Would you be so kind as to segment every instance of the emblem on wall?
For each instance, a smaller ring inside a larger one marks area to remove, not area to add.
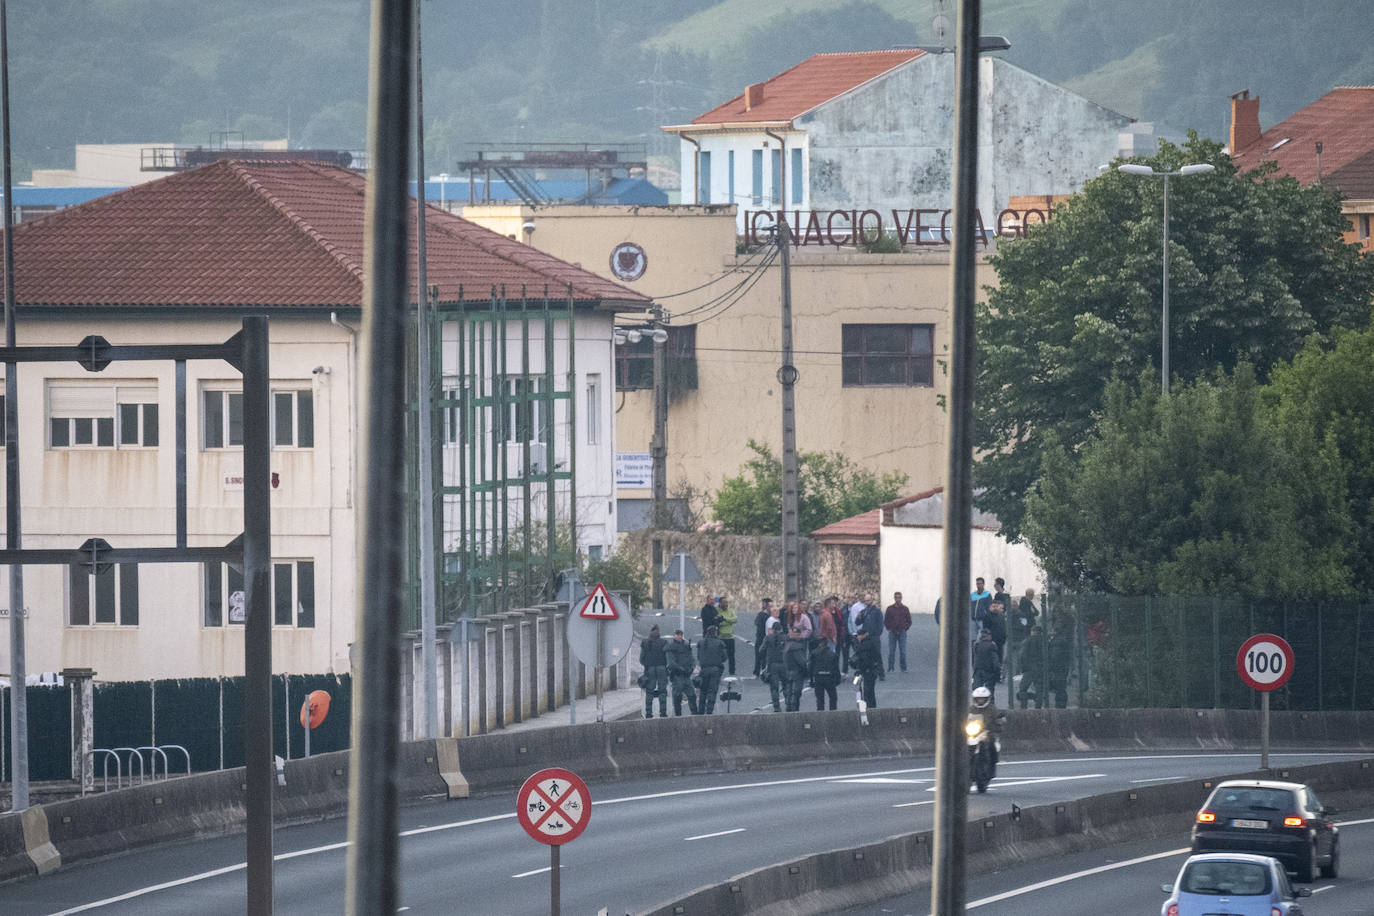
[[[613,274],[619,280],[629,282],[640,279],[644,274],[647,268],[647,257],[643,248],[635,242],[626,242],[618,245],[613,249],[610,258],[610,267]]]

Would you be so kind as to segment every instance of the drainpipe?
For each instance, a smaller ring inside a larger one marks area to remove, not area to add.
[[[787,196],[786,189],[786,145],[783,137],[766,128],[763,133],[779,142],[779,191],[781,199],[775,202],[783,221],[786,222],[785,205]],[[783,235],[778,237],[782,239]]]
[[[693,159],[692,187],[693,189],[693,204],[699,204],[699,169],[700,145],[698,141],[684,133],[679,133],[680,138],[692,144],[695,148]]]

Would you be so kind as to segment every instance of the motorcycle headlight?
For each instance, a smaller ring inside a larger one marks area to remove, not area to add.
[[[981,722],[977,721],[971,721],[966,724],[965,729],[966,735],[971,738],[976,737],[982,732],[983,726]]]

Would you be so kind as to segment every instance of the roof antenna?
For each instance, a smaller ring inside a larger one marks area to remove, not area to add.
[[[931,25],[934,41],[937,46],[949,50],[953,50],[948,42],[947,37],[951,24],[949,18],[945,15],[944,0],[934,0],[935,12]]]

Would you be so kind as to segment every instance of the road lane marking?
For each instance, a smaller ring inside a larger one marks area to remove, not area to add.
[[[837,783],[848,784],[884,785],[890,784],[895,785],[920,784],[929,783],[932,779],[876,777],[865,777],[861,778],[845,778],[833,780]]]
[[[935,800],[924,800],[922,801],[894,804],[891,806],[894,808],[902,808],[918,806],[926,806],[935,804]]]
[[[1046,880],[988,897],[968,902],[966,908],[980,907],[1078,879],[1126,867],[1188,853],[1190,848],[1186,847],[1092,868]]]
[[[736,828],[734,829],[683,838],[687,841],[692,841],[718,837],[744,832],[747,828]]]
[[[513,875],[510,877],[518,879],[551,872],[552,868],[551,866],[545,866],[545,867],[532,870]],[[564,867],[560,865],[560,871]]]
[[[618,804],[707,793],[841,780],[848,778],[866,778],[901,775],[936,771],[933,766],[896,769],[839,776],[832,775],[773,780],[661,792],[597,801],[598,805]],[[168,889],[207,880],[244,869],[247,863],[239,863],[80,905],[55,913],[50,916],[69,916]],[[1002,760],[999,765],[1005,767],[1033,765],[1133,760],[1214,759],[1249,758],[1254,756],[1253,752],[1215,754],[1203,753],[1051,758],[1028,760]],[[415,836],[515,818],[515,813],[506,813],[400,831],[399,837]],[[274,862],[339,850],[348,847],[348,842],[340,842],[274,855]],[[1357,756],[1356,752],[1329,752],[1311,753],[1294,752],[1282,754],[1271,754],[1271,758],[1298,757]],[[1201,777],[1179,777],[1177,781],[1185,781]],[[1374,822],[1370,821],[1352,821],[1350,825]]]
[[[1190,846],[1100,866],[1051,879],[967,903],[966,908],[979,907],[1068,882],[1079,878],[1088,877],[1121,868],[1129,867],[1178,855],[1191,853]],[[1356,826],[1374,823],[1374,817],[1360,820],[1336,822],[1339,827]],[[1314,894],[1329,889],[1333,885],[1312,888]]]
[[[1177,780],[1178,777],[1174,776],[1170,776],[1166,777],[1160,777],[1130,780],[1132,784],[1136,784],[1160,781],[1172,781]]]
[[[1001,780],[990,784],[990,788],[1005,788],[1026,785],[1036,785],[1048,783],[1099,778],[1104,778],[1105,774],[1098,773],[1094,774],[1069,775],[1065,776],[1027,777],[1011,781]],[[932,793],[937,791],[938,786],[931,786],[925,790]]]

